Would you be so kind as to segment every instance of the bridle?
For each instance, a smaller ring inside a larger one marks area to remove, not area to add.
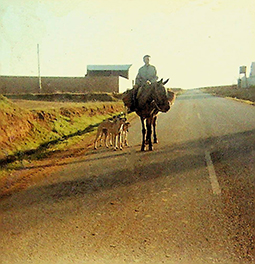
[[[155,99],[154,98],[151,102],[152,105],[153,103],[155,107],[158,111],[162,111],[162,109],[157,105],[159,104],[157,104]]]
[[[151,103],[152,104],[153,103],[157,110],[160,111],[161,111],[160,107],[159,107],[155,101],[156,100],[152,100]]]

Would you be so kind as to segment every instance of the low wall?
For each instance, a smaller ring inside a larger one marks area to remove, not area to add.
[[[33,93],[25,94],[8,94],[4,96],[8,98],[8,99],[25,100],[42,101],[69,102],[67,101],[74,102],[79,102],[98,101],[109,102],[114,101],[121,100],[122,96],[122,94],[116,93],[106,93],[102,92],[100,93],[55,93],[57,94],[51,93],[43,93],[37,94]]]
[[[119,93],[119,76],[110,76],[88,77],[90,76],[82,77],[41,77],[42,86],[42,90],[40,92],[38,81],[38,77],[24,76],[0,76],[0,94],[9,94],[40,93],[38,92],[45,93],[67,92],[74,93],[99,92],[108,92],[110,93],[115,92]]]

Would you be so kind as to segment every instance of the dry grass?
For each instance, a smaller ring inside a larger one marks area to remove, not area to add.
[[[252,103],[250,104],[254,104],[255,102],[255,88],[254,86],[249,88],[237,88],[236,84],[232,86],[226,86],[212,87],[202,88],[201,90],[205,92],[210,93],[217,96],[225,97],[229,97],[233,98],[248,101]]]
[[[85,103],[67,102],[53,102],[41,101],[19,100],[9,100],[2,96],[0,102],[0,122],[1,126],[0,145],[1,150],[0,157],[0,164],[6,164],[21,158],[29,153],[37,157],[41,157],[52,151],[59,151],[82,140],[85,135],[89,133],[93,133],[97,126],[105,119],[121,112],[124,110],[122,101],[106,102],[89,102]]]

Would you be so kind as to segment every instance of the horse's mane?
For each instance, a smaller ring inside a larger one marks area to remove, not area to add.
[[[152,102],[152,92],[155,84],[145,84],[140,87],[139,88],[137,96],[138,104],[140,106],[146,105],[144,104],[149,103],[150,103],[151,100]]]
[[[168,108],[167,90],[165,89],[164,85],[168,80],[164,82],[163,83],[161,79],[159,82],[153,83],[151,84],[147,83],[135,89],[135,88],[128,90],[123,94],[123,98],[122,99],[124,103],[125,106],[129,108],[133,108],[134,104],[134,100],[136,100],[135,106],[139,109],[139,112],[143,110],[147,111],[151,111],[151,109],[156,107],[159,111],[159,109],[165,110],[164,109]]]

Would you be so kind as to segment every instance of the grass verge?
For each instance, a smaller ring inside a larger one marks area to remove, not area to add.
[[[38,102],[36,110],[29,109],[29,103],[27,103],[27,109],[21,108],[18,102],[14,103],[4,97],[0,97],[0,115],[2,135],[0,142],[1,153],[0,158],[1,174],[5,175],[7,171],[22,167],[24,160],[37,160],[47,157],[53,153],[63,150],[79,142],[87,135],[94,132],[99,124],[105,119],[120,113],[124,110],[122,101],[106,102],[90,102],[77,104],[71,103],[66,103],[64,107],[62,103],[55,102],[48,104],[48,108],[40,108],[40,102]]]
[[[236,100],[242,100],[242,101],[250,104],[255,105],[255,88],[254,86],[249,88],[239,88],[235,85],[231,86],[227,86],[211,87],[201,88],[202,91],[212,94],[216,96],[232,98]]]

